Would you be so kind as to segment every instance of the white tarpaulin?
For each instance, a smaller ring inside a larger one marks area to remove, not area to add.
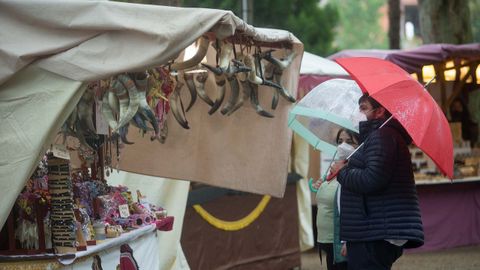
[[[304,52],[301,66],[300,70],[300,74],[310,74],[328,76],[336,77],[337,76],[349,76],[347,72],[339,65],[335,62],[331,60],[324,58],[308,52]]]
[[[140,70],[163,64],[174,58],[186,47],[207,31],[221,39],[233,35],[238,30],[260,42],[290,42],[298,55],[302,55],[303,46],[293,35],[285,31],[260,30],[248,25],[228,11],[201,9],[178,8],[97,1],[2,1],[0,5],[0,188],[0,227],[4,223],[18,193],[37,164],[39,158],[49,146],[56,132],[77,103],[84,88],[82,83],[111,76],[128,70]],[[208,147],[209,141],[200,142],[206,163],[211,169],[196,165],[205,173],[199,179],[169,175],[173,178],[207,182],[211,180],[213,184],[253,192],[282,196],[285,186],[291,135],[287,128],[288,105],[283,101],[275,113],[275,118],[268,121],[251,112],[252,108],[243,108],[232,118],[220,121],[215,118],[197,117],[198,121],[191,125],[215,126],[213,138],[223,138],[223,150],[234,156],[225,159],[215,147],[213,151]],[[295,96],[301,57],[297,57],[282,80]],[[169,156],[173,165],[184,159],[185,164],[194,164],[185,151],[176,157]],[[180,134],[179,127],[171,121],[171,134]],[[237,153],[242,161],[233,167],[231,162]],[[186,147],[192,144],[196,134],[191,135]],[[172,135],[166,140],[178,145]],[[240,131],[234,121],[244,125]],[[220,134],[236,134],[230,138]],[[155,159],[145,166],[154,166]],[[221,178],[228,173],[232,179]],[[130,154],[142,156],[142,151]],[[222,124],[231,121],[228,127]],[[199,158],[197,153],[190,158]],[[201,138],[209,138],[207,133]],[[199,172],[191,169],[192,174]]]
[[[177,181],[148,176],[122,172],[119,173],[113,172],[108,179],[108,183],[112,185],[122,185],[127,186],[131,191],[140,190],[149,202],[167,209],[169,216],[174,216],[174,221],[173,230],[165,232],[160,230],[157,234],[157,240],[160,248],[156,256],[159,258],[160,269],[190,269],[185,259],[180,244],[180,240],[187,201],[189,188],[190,186],[188,181]],[[150,269],[158,269],[156,268],[147,268]]]
[[[0,84],[10,76],[33,61],[38,60],[37,64],[45,69],[77,81],[88,81],[105,78],[129,70],[139,70],[165,63],[174,58],[185,48],[206,32],[213,32],[217,38],[222,39],[233,35],[236,31],[240,31],[261,42],[276,42],[287,41],[299,43],[293,35],[285,31],[265,32],[248,25],[229,11],[194,8],[183,8],[98,1],[71,1],[1,0],[0,5]]]

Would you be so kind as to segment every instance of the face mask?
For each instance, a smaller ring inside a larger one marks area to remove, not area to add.
[[[337,146],[337,158],[340,160],[345,160],[350,154],[354,152],[355,148],[351,145],[345,142],[344,142]]]

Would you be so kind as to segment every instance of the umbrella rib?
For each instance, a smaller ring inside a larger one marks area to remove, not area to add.
[[[350,121],[346,119],[337,116],[331,113],[319,109],[315,109],[304,107],[300,107],[296,106],[290,113],[295,114],[314,118],[318,118],[327,120],[338,125],[346,128],[356,132],[358,133],[358,131]]]

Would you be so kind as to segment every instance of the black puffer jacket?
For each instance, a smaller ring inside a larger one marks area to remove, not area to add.
[[[397,120],[393,119],[379,130],[378,128],[383,122],[379,120],[360,122],[360,139],[365,143],[350,159],[347,166],[340,171],[337,178],[342,187],[341,199],[340,236],[343,241],[371,241],[387,239],[409,240],[403,247],[410,248],[423,246],[424,238],[421,218],[408,145],[412,140]]]

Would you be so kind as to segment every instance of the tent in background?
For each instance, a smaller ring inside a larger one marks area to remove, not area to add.
[[[300,70],[300,76],[298,90],[298,97],[300,98],[307,94],[309,91],[319,84],[323,82],[332,78],[348,78],[349,76],[347,72],[339,65],[333,61],[326,58],[321,57],[308,52],[304,52],[304,53]]]
[[[466,81],[462,81],[461,77],[466,78],[467,72],[471,72],[473,78],[477,78],[477,83],[480,82],[476,74],[480,74],[479,64],[480,58],[480,43],[458,45],[450,44],[430,44],[407,50],[347,50],[341,51],[330,56],[327,58],[332,60],[349,57],[371,57],[385,59],[399,66],[409,73],[414,74],[421,83],[427,83],[436,73],[438,83],[430,86],[428,90],[441,106],[445,112],[453,100],[457,97]]]

